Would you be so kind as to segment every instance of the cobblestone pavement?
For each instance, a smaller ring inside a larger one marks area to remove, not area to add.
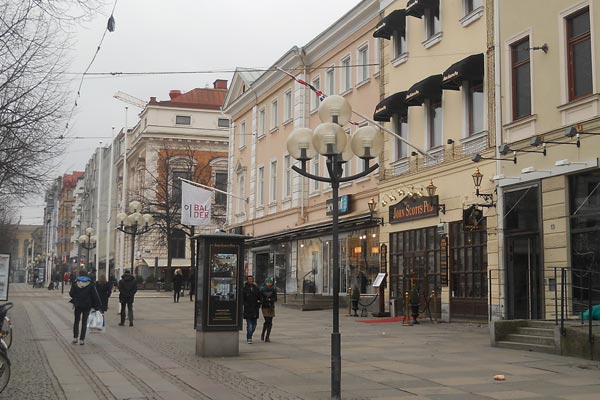
[[[141,292],[135,303],[135,327],[117,327],[116,294],[112,298],[106,318],[108,327],[106,333],[88,335],[85,346],[71,345],[72,313],[66,294],[12,284],[9,299],[17,305],[10,311],[15,327],[15,340],[10,352],[13,373],[10,383],[0,399],[162,399],[166,400],[209,399],[326,399],[330,397],[330,351],[331,311],[302,312],[278,306],[272,336],[272,343],[265,343],[256,338],[253,345],[246,345],[244,335],[240,333],[240,356],[227,358],[200,358],[195,355],[195,332],[192,328],[193,303],[184,297],[175,305],[170,295],[156,291]],[[586,400],[596,399],[600,390],[600,363],[551,355],[490,348],[487,325],[467,324],[424,324],[406,328],[400,323],[374,324],[359,323],[365,318],[349,318],[341,310],[343,399],[434,399],[447,400],[540,398],[545,399]],[[494,374],[506,374],[506,382],[493,381]]]

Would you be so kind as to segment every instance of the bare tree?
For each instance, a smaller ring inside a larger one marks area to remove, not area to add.
[[[191,180],[205,185],[214,186],[212,180],[213,172],[210,165],[212,160],[221,157],[225,154],[204,150],[194,150],[188,145],[183,148],[175,149],[165,145],[159,152],[155,172],[146,169],[147,176],[146,187],[147,197],[144,201],[155,218],[155,225],[159,233],[159,245],[167,247],[167,270],[166,283],[170,284],[172,277],[172,270],[173,248],[172,244],[177,231],[182,231],[188,239],[193,233],[193,227],[181,224],[181,178]],[[192,246],[192,258],[194,258],[194,250]],[[217,219],[222,216],[216,215]]]
[[[12,198],[21,197],[28,193],[39,193],[48,182],[58,156],[64,152],[63,134],[68,112],[69,99],[68,84],[64,76],[69,45],[69,33],[66,26],[70,23],[77,23],[90,17],[103,2],[99,0],[0,0],[0,196]]]

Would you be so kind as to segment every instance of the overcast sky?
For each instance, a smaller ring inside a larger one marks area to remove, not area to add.
[[[186,91],[199,87],[211,87],[214,79],[230,79],[236,66],[263,68],[269,67],[292,46],[306,44],[360,2],[359,0],[305,0],[301,2],[274,0],[118,0],[115,11],[116,30],[106,35],[100,50],[89,72],[223,71],[215,73],[127,76],[89,76],[85,78],[73,117],[70,122],[69,136],[84,138],[71,140],[56,176],[83,169],[102,139],[105,147],[109,142],[113,125],[117,133],[125,124],[125,103],[112,98],[118,90],[148,102],[150,95],[166,101],[171,88]],[[73,59],[69,72],[74,73],[72,89],[75,94],[83,72],[92,59],[104,31],[113,1],[107,0],[109,4],[105,13],[83,27],[78,28],[74,36]],[[32,200],[22,210],[22,224],[42,224],[43,200]],[[135,125],[140,108],[129,105],[128,126]]]

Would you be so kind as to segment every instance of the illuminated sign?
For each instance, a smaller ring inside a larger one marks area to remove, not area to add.
[[[400,202],[394,205],[389,207],[389,222],[393,224],[434,216],[439,215],[439,207],[433,205],[438,203],[438,196],[432,197],[423,197],[414,199],[407,197]]]

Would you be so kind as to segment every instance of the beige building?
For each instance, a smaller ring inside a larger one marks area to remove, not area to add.
[[[333,294],[331,251],[332,244],[330,211],[332,191],[328,184],[303,177],[290,169],[296,162],[287,151],[286,144],[289,135],[295,128],[304,127],[315,128],[320,122],[317,111],[320,101],[313,91],[275,68],[282,68],[328,95],[337,94],[344,96],[358,113],[368,116],[379,99],[380,74],[379,67],[380,48],[372,33],[379,19],[379,1],[367,0],[361,2],[327,29],[303,47],[294,47],[273,64],[267,72],[262,73],[238,67],[224,105],[224,112],[231,116],[229,167],[229,191],[240,198],[229,197],[229,223],[235,231],[248,236],[248,273],[253,273],[258,283],[273,275],[280,292],[301,293]],[[379,271],[379,231],[377,223],[370,218],[368,203],[377,191],[377,173],[343,184],[340,190],[340,235],[341,263],[340,293],[346,293],[353,278],[359,278],[363,292],[373,293],[372,282]],[[324,156],[309,161],[308,170],[315,175],[328,176]],[[355,174],[363,169],[363,161],[356,158],[344,164],[345,175]],[[353,119],[359,126],[367,122],[355,113]],[[348,133],[354,132],[358,126],[348,124],[345,128]]]
[[[169,248],[171,256],[171,267],[183,269],[186,277],[191,265],[190,227],[181,225],[181,178],[201,183],[209,187],[225,190],[227,186],[227,158],[229,119],[219,110],[227,92],[227,80],[215,80],[213,88],[199,88],[184,92],[173,90],[169,93],[170,100],[160,101],[153,96],[139,115],[139,120],[133,128],[127,130],[127,135],[122,131],[115,140],[115,146],[117,197],[111,220],[115,222],[117,212],[131,213],[127,206],[134,200],[142,202],[142,214],[147,213],[154,215],[154,227],[152,231],[136,236],[133,259],[134,273],[146,277],[153,274],[158,278],[165,278]],[[194,234],[211,233],[224,226],[226,210],[226,194],[213,192],[211,224],[194,229]],[[117,270],[130,269],[132,236],[116,231]],[[171,230],[171,241],[167,242],[165,232]],[[160,270],[153,270],[157,264]],[[123,193],[123,181],[126,189]]]
[[[499,307],[498,315],[506,318],[555,319],[555,299],[561,294],[561,268],[567,268],[564,279],[569,313],[575,314],[586,308],[589,298],[594,304],[599,302],[600,218],[600,171],[598,167],[598,153],[600,125],[598,85],[600,73],[597,63],[600,58],[600,33],[596,28],[600,19],[600,9],[596,1],[569,0],[557,1],[530,1],[502,0],[498,12],[498,36],[500,67],[497,84],[502,88],[498,109],[501,113],[502,140],[499,152],[504,158],[516,158],[516,163],[500,162],[499,169],[498,191],[503,200],[500,243],[503,256],[500,273],[493,283],[494,301]],[[586,285],[591,281],[592,293]]]
[[[382,1],[383,17],[372,34],[382,41],[382,100],[374,108],[374,118],[397,135],[386,135],[379,187],[378,213],[385,218],[385,225],[381,230],[381,242],[387,244],[389,256],[389,303],[392,314],[399,315],[406,311],[405,296],[413,289],[418,291],[421,310],[434,312],[446,320],[461,318],[488,318],[487,273],[498,264],[496,249],[496,209],[490,205],[495,202],[494,185],[489,179],[495,174],[495,164],[481,162],[478,166],[485,178],[478,193],[491,196],[477,196],[472,176],[476,169],[471,159],[477,152],[492,158],[495,140],[493,106],[493,4],[482,0],[400,0]]]

